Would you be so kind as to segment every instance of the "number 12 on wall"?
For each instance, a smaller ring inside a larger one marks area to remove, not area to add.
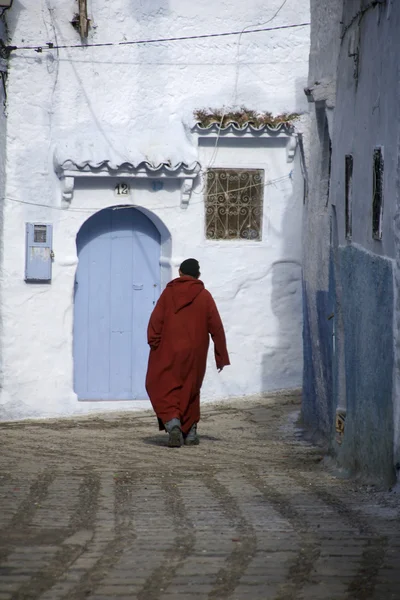
[[[130,191],[129,185],[125,183],[118,183],[115,187],[115,194],[118,196],[125,195],[123,196],[129,195]]]

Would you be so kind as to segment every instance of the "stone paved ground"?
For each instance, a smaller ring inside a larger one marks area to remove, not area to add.
[[[66,420],[0,424],[0,600],[38,599],[43,600],[159,600],[243,600],[273,600],[400,599],[400,528],[398,496],[358,487],[355,483],[336,479],[323,468],[320,451],[302,441],[293,425],[299,399],[289,395],[205,408],[201,425],[202,443],[196,448],[166,449],[166,435],[158,433],[154,417],[149,412]]]

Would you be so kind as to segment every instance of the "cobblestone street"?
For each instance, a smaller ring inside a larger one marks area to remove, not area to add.
[[[200,429],[201,446],[167,449],[167,436],[157,431],[155,417],[149,413],[130,413],[89,418],[0,424],[0,600],[24,599],[57,600],[155,599],[309,600],[364,599],[387,600],[400,598],[400,535],[399,502],[397,495],[375,491],[334,477],[323,467],[321,450],[303,442],[294,425],[299,409],[299,397],[282,396],[204,407]]]

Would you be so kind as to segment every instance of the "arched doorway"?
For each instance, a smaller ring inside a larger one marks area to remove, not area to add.
[[[120,207],[112,209],[105,209],[95,214],[84,223],[77,235],[77,251],[79,260],[75,283],[74,322],[74,389],[80,400],[130,400],[147,398],[144,384],[148,353],[146,334],[148,320],[160,292],[160,233],[152,222],[142,212],[130,207]]]

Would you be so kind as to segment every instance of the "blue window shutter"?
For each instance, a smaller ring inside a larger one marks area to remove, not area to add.
[[[40,223],[26,223],[26,250],[25,273],[25,281],[30,282],[40,281],[45,282],[51,281],[52,265],[52,225]]]

